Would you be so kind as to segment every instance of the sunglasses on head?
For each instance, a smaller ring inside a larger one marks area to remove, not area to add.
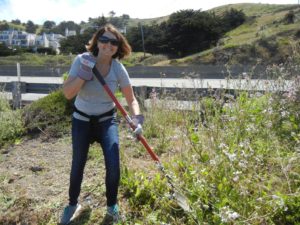
[[[98,39],[99,42],[103,44],[106,44],[110,42],[111,44],[111,45],[115,46],[119,46],[120,42],[116,39],[111,39],[105,36],[100,36]]]

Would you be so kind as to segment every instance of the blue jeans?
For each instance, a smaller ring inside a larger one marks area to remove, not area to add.
[[[86,164],[89,147],[91,138],[99,142],[102,148],[104,156],[106,172],[105,182],[106,184],[106,191],[107,205],[111,206],[117,203],[117,198],[120,175],[119,146],[118,123],[115,117],[106,120],[101,122],[93,122],[93,123],[80,120],[73,117],[72,122],[72,143],[73,151],[71,172],[70,176],[69,199],[69,204],[73,206],[77,204],[82,182],[85,164]]]

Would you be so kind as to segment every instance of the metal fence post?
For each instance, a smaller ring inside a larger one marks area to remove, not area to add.
[[[137,86],[133,87],[134,92],[137,98],[137,99],[142,107],[144,107],[144,101],[148,98],[149,92],[149,88],[146,86]]]

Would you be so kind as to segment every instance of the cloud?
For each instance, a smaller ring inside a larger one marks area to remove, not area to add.
[[[1,20],[11,21],[13,19],[19,19],[23,22],[30,20],[38,24],[42,24],[47,20],[55,21],[57,23],[64,21],[72,21],[79,23],[82,21],[88,21],[88,18],[95,18],[103,15],[107,17],[110,11],[114,11],[117,17],[127,13],[131,18],[152,18],[169,15],[177,11],[184,9],[192,9],[196,10],[200,9],[205,10],[218,6],[228,4],[232,4],[240,2],[267,3],[282,4],[297,4],[297,0],[249,0],[245,1],[239,0],[221,0],[209,1],[187,0],[154,0],[150,1],[134,0],[111,0],[109,1],[99,0],[27,0],[0,0],[0,10]]]
[[[7,20],[15,19],[19,19],[23,22],[30,20],[36,23],[41,24],[47,20],[58,22],[71,20],[78,23],[82,21],[88,21],[89,17],[93,18],[104,15],[104,16],[108,16],[110,11],[116,12],[116,16],[120,16],[126,14],[133,18],[151,18],[169,15],[173,12],[177,11],[182,5],[181,0],[166,0],[162,1],[158,0],[148,1],[124,0],[111,0],[106,2],[99,0],[43,0],[39,1],[35,0],[0,0],[0,4],[4,1],[6,2],[5,8],[1,13],[1,17]],[[196,1],[192,0],[189,8],[193,8],[193,4],[195,7]],[[199,6],[202,3],[197,3]]]

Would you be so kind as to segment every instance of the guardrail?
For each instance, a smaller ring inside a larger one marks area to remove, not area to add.
[[[266,77],[266,67],[261,65],[253,67],[252,65],[235,65],[228,67],[221,65],[202,65],[180,66],[141,66],[126,67],[127,70],[131,78],[180,78],[189,77],[203,79],[223,79],[228,76],[235,78],[239,77],[245,72],[251,75],[252,78],[258,79]],[[22,65],[21,69],[22,71],[22,75],[27,77],[31,76],[42,77],[61,77],[63,73],[69,72],[70,66],[57,66],[53,65],[43,66],[34,66]],[[14,65],[0,65],[0,76],[17,76],[17,67]]]
[[[142,100],[149,98],[150,95],[154,93],[159,96],[167,96],[171,99],[196,101],[201,96],[216,94],[220,93],[222,91],[232,94],[237,90],[245,90],[251,92],[278,91],[283,92],[287,91],[293,87],[293,82],[289,80],[283,80],[279,81],[273,80],[262,80],[254,79],[250,80],[246,79],[187,79],[165,78],[158,79],[156,78],[132,78],[131,80],[134,91],[138,98]],[[15,108],[19,107],[23,104],[34,101],[61,87],[63,83],[63,79],[58,77],[21,77],[19,81],[17,77],[0,77],[0,82],[2,85],[2,89],[12,101]]]
[[[130,73],[133,88],[138,98],[145,100],[154,92],[159,95],[170,96],[179,100],[186,100],[195,101],[200,96],[215,94],[222,90],[226,90],[226,92],[232,93],[236,90],[244,90],[257,92],[257,91],[261,92],[266,90],[273,91],[286,91],[292,87],[292,82],[288,80],[277,83],[279,81],[258,79],[217,79],[195,78],[191,78],[191,76],[184,76],[184,78],[178,78],[178,71],[169,68],[168,71],[174,70],[173,76],[163,74],[163,72],[158,72],[162,67],[155,69],[154,75],[150,76],[149,70],[145,71],[145,67],[134,67],[136,73],[141,73],[138,79]],[[21,76],[20,67],[17,65],[17,76],[0,76],[0,90],[8,99],[12,100],[12,104],[16,108],[45,96],[52,91],[56,90],[62,86],[64,78],[56,76]],[[188,70],[185,66],[183,69]]]
[[[4,97],[12,101],[13,108],[20,108],[21,106],[36,100],[40,98],[44,97],[51,92],[60,88],[63,83],[63,79],[60,77],[23,77],[9,76],[3,77],[5,76],[0,76],[0,89],[2,97]]]

